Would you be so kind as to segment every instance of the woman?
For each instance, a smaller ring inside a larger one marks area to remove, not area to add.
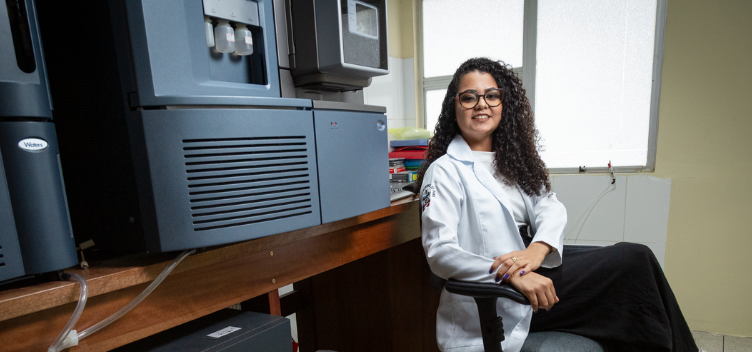
[[[506,281],[523,293],[531,302],[530,307],[502,299],[497,302],[497,310],[503,319],[505,337],[501,347],[508,352],[519,352],[529,331],[559,331],[573,333],[599,341],[609,351],[698,351],[690,332],[658,263],[647,246],[622,244],[571,254],[563,253],[562,233],[567,219],[565,208],[551,192],[545,165],[537,153],[537,134],[531,109],[520,80],[510,68],[485,58],[476,58],[464,62],[454,75],[442,105],[442,110],[428,150],[427,163],[421,170],[418,181],[422,210],[422,241],[431,270],[440,277],[483,283]],[[437,341],[442,351],[484,351],[474,299],[443,291],[437,315]]]

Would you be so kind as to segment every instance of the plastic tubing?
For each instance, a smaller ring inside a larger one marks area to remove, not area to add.
[[[183,252],[169,264],[155,280],[143,291],[135,298],[125,306],[115,313],[102,321],[82,331],[78,336],[79,341],[84,338],[107,326],[121,317],[131,310],[150,294],[181,261],[186,257],[196,252],[194,248],[191,250],[187,250]]]
[[[88,286],[86,280],[81,275],[70,273],[66,273],[62,276],[65,280],[72,281],[74,280],[78,282],[81,288],[78,303],[73,314],[59,336],[54,341],[52,345],[48,348],[48,352],[57,352],[70,346],[61,348],[61,344],[68,335],[79,319],[84,309],[88,296]]]
[[[571,235],[571,234],[579,223],[579,229],[576,236],[573,240],[577,240],[579,238],[581,231],[585,224],[590,214],[599,201],[608,193],[616,189],[615,185],[611,184],[596,198],[594,202],[589,205],[586,212],[576,221],[572,228],[568,231],[567,235]],[[565,239],[571,239],[564,235]]]

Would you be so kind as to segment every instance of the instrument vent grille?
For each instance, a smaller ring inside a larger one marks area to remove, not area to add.
[[[305,136],[281,136],[277,137],[259,137],[212,139],[183,139],[183,151],[191,214],[194,231],[205,231],[247,225],[301,216],[313,212],[312,179],[314,172],[309,162],[310,146]]]

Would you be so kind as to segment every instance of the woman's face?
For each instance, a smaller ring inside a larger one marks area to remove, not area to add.
[[[459,97],[455,97],[455,109],[457,121],[463,137],[473,151],[491,151],[492,141],[492,134],[498,126],[501,120],[502,110],[503,106],[500,104],[494,107],[489,106],[485,98],[479,98],[477,104],[474,108],[465,108],[460,103]],[[465,92],[472,91],[480,95],[484,95],[489,92],[494,93],[493,88],[498,88],[495,80],[490,74],[476,71],[472,71],[464,75],[460,80],[458,88],[458,92],[460,96]]]

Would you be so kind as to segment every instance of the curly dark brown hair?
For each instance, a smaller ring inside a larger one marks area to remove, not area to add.
[[[508,185],[518,184],[527,195],[540,195],[551,190],[546,167],[538,153],[540,138],[535,126],[532,108],[523,88],[521,79],[513,72],[511,66],[485,58],[472,58],[463,63],[456,71],[448,87],[439,118],[435,128],[435,136],[430,140],[426,161],[419,172],[416,189],[420,191],[426,170],[436,160],[445,154],[450,143],[457,134],[462,134],[455,117],[455,98],[461,78],[467,73],[475,71],[491,74],[499,87],[505,91],[501,120],[492,137],[492,149],[495,153],[494,164],[497,174],[503,176]]]

